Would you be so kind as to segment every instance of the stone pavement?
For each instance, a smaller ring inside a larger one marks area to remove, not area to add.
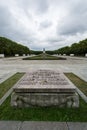
[[[34,70],[41,69],[47,69],[58,70],[62,70],[64,72],[72,72],[74,73],[86,81],[87,81],[87,58],[67,57],[67,60],[30,60],[32,61],[27,60],[23,60],[21,59],[22,57],[19,58],[17,57],[13,58],[6,58],[0,59],[0,82],[5,81],[3,80],[7,80],[5,79],[11,77],[9,76],[17,72],[28,72],[33,69],[33,70],[36,69]]]
[[[87,130],[87,123],[83,123],[77,122],[78,123],[70,122],[50,122],[36,121],[22,121],[24,122],[18,121],[0,121],[0,130]]]

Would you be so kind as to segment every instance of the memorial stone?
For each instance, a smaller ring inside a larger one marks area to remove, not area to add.
[[[66,54],[63,54],[63,56],[66,56]]]
[[[23,56],[26,56],[24,53]]]
[[[87,57],[87,53],[86,52],[85,57]]]
[[[0,54],[0,58],[4,58],[4,54]]]
[[[67,107],[79,107],[79,97],[76,91],[76,88],[68,79],[62,72],[49,70],[37,70],[39,71],[35,71],[27,73],[26,73],[22,79],[14,86],[12,95],[11,96],[11,106],[16,107],[26,107],[43,106],[43,107],[50,106]]]
[[[69,55],[73,57],[74,55],[75,54],[71,54]]]
[[[15,57],[18,57],[19,55],[20,54],[15,54]]]

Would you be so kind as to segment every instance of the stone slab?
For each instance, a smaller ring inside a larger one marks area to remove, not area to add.
[[[63,123],[59,122],[31,122],[25,121],[24,123],[23,121],[22,128],[21,126],[22,130],[68,130],[67,125],[66,123],[62,122]]]
[[[15,54],[15,57],[18,57],[19,55],[20,54]]]
[[[19,121],[0,121],[0,130],[22,130],[20,129],[21,123],[20,121]],[[26,130],[26,128],[24,129]]]
[[[87,123],[85,122],[81,123],[83,122],[52,122],[38,121],[23,121],[25,122],[17,121],[0,121],[0,130],[87,130]]]
[[[87,57],[87,53],[86,52],[85,57]]]
[[[4,58],[4,54],[0,54],[0,58]]]
[[[81,122],[77,123],[71,122],[69,122],[67,123],[69,130],[87,130],[87,123],[83,123]]]
[[[66,93],[64,92],[72,93],[76,91],[76,87],[72,84],[64,74],[56,71],[48,70],[39,70],[29,73],[25,74],[25,75],[14,87],[14,91],[17,92],[26,92],[24,93],[29,92],[50,92],[48,93],[53,92],[58,92],[56,93],[60,92],[59,93],[63,92]]]

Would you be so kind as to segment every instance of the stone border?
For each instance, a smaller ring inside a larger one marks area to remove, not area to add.
[[[87,130],[87,123],[86,122],[80,123],[82,122],[74,122],[76,123],[72,122],[59,122],[55,121],[57,122],[45,121],[22,121],[24,122],[20,121],[0,121],[0,130]]]

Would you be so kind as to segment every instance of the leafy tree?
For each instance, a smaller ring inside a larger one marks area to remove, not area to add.
[[[4,54],[6,56],[14,56],[16,54],[22,55],[24,54],[28,55],[26,54],[30,54],[30,51],[28,47],[24,46],[13,41],[4,37],[0,37],[0,54]]]
[[[57,53],[60,54],[67,54],[68,55],[72,53],[76,55],[77,56],[84,56],[87,52],[87,39],[86,39],[84,40],[83,40],[78,43],[73,43],[70,47],[66,46],[57,50]]]

